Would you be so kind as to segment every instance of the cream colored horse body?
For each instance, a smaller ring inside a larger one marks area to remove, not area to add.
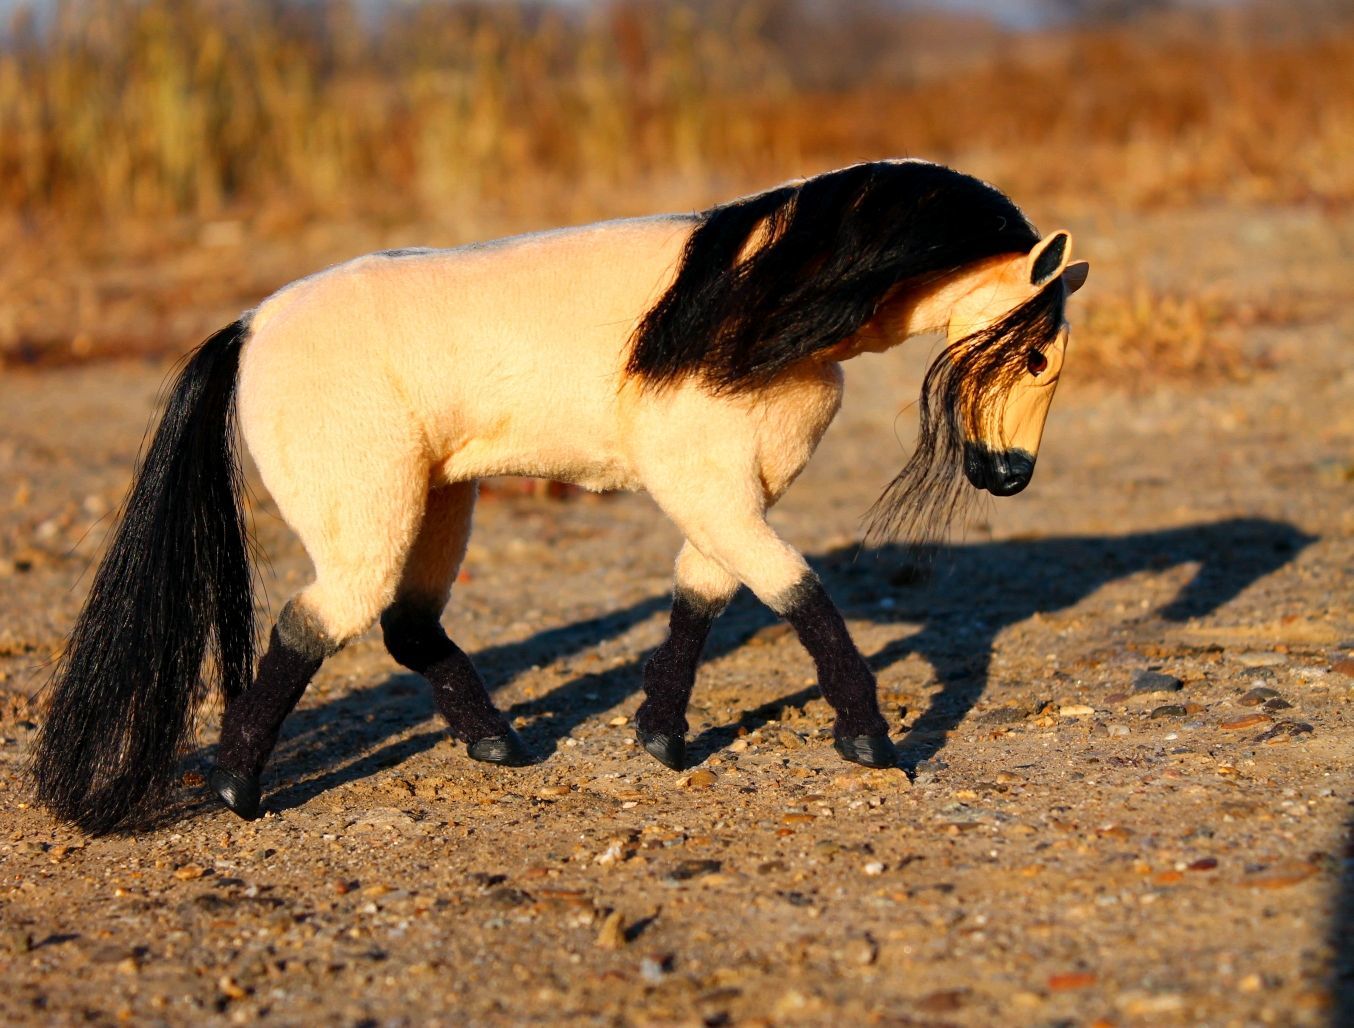
[[[647,659],[635,733],[646,752],[671,769],[685,767],[686,709],[708,630],[741,582],[789,622],[814,660],[821,691],[836,713],[833,745],[844,759],[875,768],[897,765],[871,670],[837,609],[798,551],[769,528],[765,515],[805,466],[842,402],[842,362],[861,352],[886,350],[921,332],[945,331],[949,343],[922,383],[919,447],[876,505],[876,526],[943,525],[971,486],[1008,496],[1028,484],[1065,349],[1064,298],[1086,278],[1064,231],[1040,238],[1012,201],[981,181],[935,164],[884,161],[844,168],[695,214],[617,221],[450,250],[395,251],[361,258],[292,284],[204,342],[182,369],[62,659],[33,767],[40,801],[90,831],[105,831],[154,811],[170,786],[209,672],[227,701],[210,787],[240,817],[259,816],[262,773],[287,715],[324,659],[379,618],[391,657],[429,680],[437,708],[473,759],[514,766],[534,759],[439,620],[465,552],[479,478],[504,474],[541,476],[599,489],[646,489],[682,532],[667,639]],[[317,578],[282,608],[254,673],[252,584],[233,430],[236,423],[272,497],[311,555]]]
[[[259,305],[242,358],[238,411],[244,439],[286,521],[298,532],[316,566],[317,579],[300,600],[337,644],[361,632],[393,601],[403,571],[404,591],[444,602],[454,576],[464,543],[474,491],[462,487],[448,503],[445,487],[503,473],[547,477],[594,489],[647,489],[690,541],[677,566],[681,584],[710,599],[726,598],[742,581],[772,607],[807,571],[803,558],[768,528],[763,514],[802,470],[839,406],[843,378],[835,360],[805,362],[756,395],[713,396],[693,379],[668,389],[643,390],[624,374],[630,338],[640,317],[668,287],[691,228],[686,218],[664,217],[612,222],[459,249],[366,256],[293,284]]]

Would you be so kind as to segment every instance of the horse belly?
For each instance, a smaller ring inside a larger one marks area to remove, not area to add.
[[[640,481],[622,442],[625,432],[614,386],[588,388],[579,380],[524,370],[523,375],[513,375],[466,390],[445,408],[448,429],[439,449],[445,455],[438,466],[438,476],[448,481],[504,475],[539,477],[571,483],[593,491],[638,489]],[[609,383],[615,381],[614,369],[605,379]]]
[[[578,448],[559,441],[545,441],[510,437],[483,436],[470,439],[440,463],[435,477],[444,483],[504,475],[536,477],[569,483],[596,492],[620,490],[633,491],[641,485],[629,461],[616,454]]]

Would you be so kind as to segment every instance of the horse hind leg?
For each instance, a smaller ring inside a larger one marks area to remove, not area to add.
[[[466,552],[477,488],[477,482],[455,483],[429,491],[421,526],[407,557],[394,601],[381,616],[385,645],[395,661],[426,678],[432,687],[435,704],[453,736],[465,742],[471,758],[500,765],[519,766],[533,762],[530,752],[490,699],[485,684],[468,656],[448,637],[439,620]]]
[[[283,721],[294,708],[325,658],[338,649],[316,618],[308,614],[298,595],[285,604],[271,632],[268,648],[261,659],[253,683],[245,692],[228,700],[215,764],[209,783],[229,808],[249,821],[259,816],[261,773],[276,744]]]
[[[260,776],[276,744],[284,719],[294,708],[323,661],[371,625],[393,597],[422,513],[422,498],[427,488],[427,470],[415,457],[377,459],[370,452],[360,466],[314,462],[317,472],[300,482],[295,475],[270,486],[282,514],[301,539],[315,566],[316,580],[290,599],[281,610],[251,687],[227,702],[211,786],[231,810],[249,820],[259,815]],[[344,467],[344,475],[333,473],[333,467]],[[268,479],[266,460],[259,463]]]

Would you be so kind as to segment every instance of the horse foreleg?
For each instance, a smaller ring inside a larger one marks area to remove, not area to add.
[[[663,764],[675,770],[682,770],[685,765],[685,734],[688,729],[686,715],[702,650],[713,622],[723,610],[738,587],[738,580],[687,543],[677,558],[668,637],[650,656],[644,667],[644,700],[636,713],[637,737],[646,750]]]
[[[850,761],[872,767],[893,767],[898,755],[888,736],[887,724],[878,705],[876,678],[852,639],[841,615],[818,578],[810,573],[804,576],[785,600],[783,609],[778,611],[791,625],[814,661],[822,694],[836,712],[834,727],[834,745],[840,755]]]
[[[872,767],[895,766],[897,754],[887,735],[887,725],[879,709],[875,677],[851,638],[841,615],[800,554],[781,539],[766,522],[762,497],[714,479],[670,491],[651,486],[649,491],[699,551],[750,588],[767,605],[791,624],[816,665],[820,690],[837,715],[834,725],[835,748],[846,760]]]

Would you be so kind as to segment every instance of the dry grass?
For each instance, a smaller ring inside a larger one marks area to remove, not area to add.
[[[1341,209],[1354,200],[1353,28],[1349,19],[1284,19],[1282,32],[1240,12],[1014,37],[978,24],[852,5],[829,25],[796,0],[744,4],[612,3],[575,16],[559,8],[425,1],[399,5],[378,30],[341,3],[305,4],[271,0],[86,0],[64,5],[49,32],[18,24],[0,60],[0,233],[17,257],[0,272],[0,355],[76,359],[108,353],[177,350],[272,287],[328,261],[390,242],[448,243],[520,228],[704,203],[797,174],[882,155],[915,154],[948,161],[989,178],[1027,205],[1071,214],[1220,202],[1315,202]],[[1162,333],[1161,360],[1103,352],[1098,371],[1214,367],[1208,302],[1133,294],[1100,300],[1101,322]]]
[[[1122,292],[1088,296],[1080,314],[1074,354],[1076,377],[1116,380],[1129,387],[1158,379],[1162,373],[1208,379],[1245,377],[1254,366],[1243,354],[1239,334],[1248,313],[1223,297],[1158,291],[1140,284]]]

